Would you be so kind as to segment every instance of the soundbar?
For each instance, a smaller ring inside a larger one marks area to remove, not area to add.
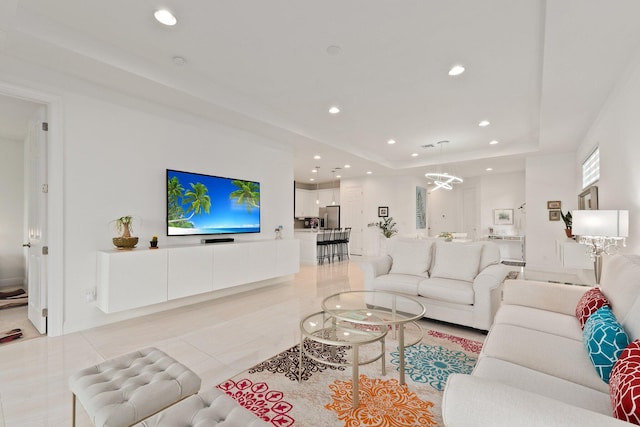
[[[204,244],[216,243],[229,242],[233,242],[234,240],[234,238],[227,237],[225,238],[217,238],[205,239],[201,239],[201,243]]]

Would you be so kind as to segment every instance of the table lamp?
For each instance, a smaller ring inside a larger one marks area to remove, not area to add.
[[[625,239],[628,235],[628,210],[575,210],[572,212],[573,218],[573,234],[577,236],[577,242],[588,246],[587,252],[594,262],[594,269],[596,284],[600,283],[602,264],[602,254],[611,254],[616,252],[619,245],[625,246]]]

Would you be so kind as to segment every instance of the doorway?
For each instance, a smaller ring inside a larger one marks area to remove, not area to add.
[[[47,175],[46,131],[42,128],[47,116],[47,105],[32,100],[0,94],[0,156],[2,163],[0,174],[1,197],[0,202],[0,223],[4,224],[0,243],[0,287],[7,312],[3,313],[2,332],[20,328],[24,333],[25,338],[47,333],[46,309],[47,305],[47,287],[46,262],[42,256],[48,251],[45,244],[47,237],[46,181]],[[25,292],[14,297],[10,295]]]

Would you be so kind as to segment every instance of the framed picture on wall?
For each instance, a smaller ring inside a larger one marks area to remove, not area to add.
[[[547,209],[552,210],[550,209],[556,210],[560,210],[561,208],[561,201],[547,201]]]
[[[384,218],[388,217],[388,207],[378,207],[378,217],[384,217]]]
[[[559,221],[561,218],[561,211],[559,210],[549,210],[549,221]]]
[[[514,209],[494,209],[494,225],[512,225],[514,222]]]

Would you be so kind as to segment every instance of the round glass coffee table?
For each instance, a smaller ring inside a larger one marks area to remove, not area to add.
[[[387,327],[383,327],[372,325],[364,325],[351,321],[342,320],[323,312],[318,312],[305,317],[300,323],[300,336],[298,381],[301,382],[303,369],[303,355],[317,362],[337,367],[346,366],[352,366],[353,396],[353,408],[357,408],[359,404],[359,366],[382,359],[382,374],[385,375],[385,343],[384,339],[388,331]],[[380,350],[367,357],[362,358],[359,351],[361,346],[369,345],[379,343]]]
[[[399,380],[401,385],[405,385],[405,367],[404,348],[416,344],[422,340],[422,330],[416,321],[422,318],[426,311],[424,306],[419,301],[407,296],[387,291],[347,291],[328,296],[322,303],[322,308],[324,312],[337,319],[362,325],[377,326],[391,326],[394,332],[397,331],[399,358]],[[405,329],[409,325],[411,330],[410,338],[406,341]]]

